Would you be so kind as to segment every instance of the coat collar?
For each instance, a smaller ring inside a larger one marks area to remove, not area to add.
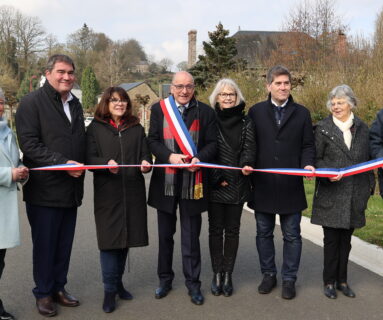
[[[61,96],[58,91],[55,90],[50,84],[48,80],[46,80],[43,86],[43,88],[48,95],[55,100],[60,102],[62,104]],[[71,93],[73,99],[69,101],[69,104],[74,103],[72,102],[78,101],[77,97],[75,96]]]
[[[336,145],[352,160],[353,148],[354,143],[355,145],[355,138],[357,137],[359,129],[361,124],[361,120],[358,117],[354,116],[354,123],[353,128],[354,126],[352,141],[350,151],[347,147],[344,141],[343,134],[341,130],[336,126],[332,119],[332,115],[330,115],[324,119],[318,124],[318,128],[315,130],[320,130],[321,133],[326,136]]]

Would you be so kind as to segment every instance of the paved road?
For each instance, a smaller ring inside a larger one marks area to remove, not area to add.
[[[261,279],[255,245],[255,222],[252,214],[243,211],[240,245],[234,277],[235,293],[231,298],[211,296],[209,286],[212,275],[208,250],[207,215],[204,216],[201,238],[202,258],[202,289],[206,299],[204,306],[195,306],[190,301],[183,283],[178,233],[176,237],[174,268],[176,275],[173,285],[173,291],[166,298],[159,300],[154,299],[154,290],[158,283],[156,275],[157,243],[156,215],[154,210],[149,209],[149,224],[150,246],[131,250],[130,259],[130,272],[125,274],[125,283],[134,296],[134,301],[119,301],[115,312],[111,314],[104,314],[101,308],[103,293],[93,215],[92,184],[91,174],[87,174],[84,203],[79,212],[76,234],[67,289],[81,299],[81,306],[76,308],[60,308],[58,318],[63,319],[182,319],[311,319],[383,319],[383,278],[353,263],[349,267],[349,281],[358,296],[354,300],[340,295],[337,300],[330,300],[322,294],[321,274],[322,270],[322,249],[308,241],[304,241],[301,265],[297,287],[297,298],[291,301],[282,300],[280,280],[276,289],[270,295],[261,295],[257,293],[257,287]],[[35,309],[34,300],[31,290],[33,285],[30,231],[22,203],[21,216],[22,245],[7,252],[5,269],[0,284],[0,295],[9,311],[19,319],[42,319]],[[276,236],[278,266],[281,266],[281,235],[278,229]]]

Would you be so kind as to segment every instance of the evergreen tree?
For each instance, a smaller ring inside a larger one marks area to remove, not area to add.
[[[208,33],[210,40],[209,42],[203,42],[203,47],[206,55],[199,55],[197,63],[189,70],[194,78],[196,85],[201,87],[206,88],[208,84],[212,83],[231,71],[236,70],[240,62],[241,66],[245,62],[236,60],[237,50],[235,45],[236,41],[234,38],[228,37],[230,31],[225,29],[224,28],[221,22],[216,27],[216,31]]]
[[[88,110],[94,107],[94,106],[97,102],[97,95],[99,91],[99,85],[97,80],[95,74],[90,66],[89,66],[84,69],[84,70],[82,74],[81,86],[82,92],[82,104],[85,110]]]
[[[39,86],[39,76],[38,76],[33,72],[30,71],[26,72],[22,81],[21,81],[19,89],[16,96],[19,101],[25,95],[32,91],[36,90]]]

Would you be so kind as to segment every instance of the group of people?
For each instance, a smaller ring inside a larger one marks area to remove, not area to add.
[[[103,311],[109,313],[116,309],[116,296],[129,301],[134,297],[123,285],[123,276],[130,247],[148,246],[146,193],[143,173],[152,172],[147,203],[157,209],[159,253],[157,269],[159,284],[154,297],[161,300],[170,293],[175,275],[172,267],[174,243],[178,210],[180,220],[182,261],[186,287],[192,303],[201,306],[204,302],[200,280],[201,256],[199,239],[203,212],[208,210],[209,228],[209,245],[213,275],[211,290],[213,295],[230,297],[234,291],[232,278],[239,242],[241,215],[245,201],[254,210],[256,222],[256,242],[263,279],[258,288],[260,294],[269,294],[277,284],[274,241],[275,217],[279,215],[283,235],[282,298],[293,299],[296,295],[295,284],[301,256],[302,244],[300,227],[301,213],[307,207],[302,176],[295,176],[253,172],[253,168],[303,168],[313,172],[318,168],[340,168],[366,161],[373,157],[383,157],[383,112],[379,113],[369,133],[368,127],[352,111],[358,103],[350,86],[340,85],[331,91],[326,105],[331,114],[313,128],[309,111],[294,101],[291,92],[291,74],[284,66],[275,66],[266,73],[268,100],[255,104],[245,115],[245,100],[237,84],[231,79],[219,79],[209,99],[210,106],[198,101],[194,95],[195,87],[192,75],[185,71],[177,72],[172,79],[171,95],[152,106],[148,137],[132,110],[132,102],[124,89],[113,86],[105,90],[97,106],[94,119],[86,131],[81,103],[71,92],[75,79],[75,65],[69,56],[58,54],[49,58],[46,70],[46,82],[41,88],[27,95],[21,100],[16,116],[17,136],[24,160],[21,164],[15,136],[3,117],[5,97],[0,93],[0,204],[0,277],[3,270],[6,249],[19,245],[17,194],[17,182],[23,183],[23,194],[33,242],[33,275],[35,286],[33,292],[39,314],[50,317],[57,314],[57,304],[75,308],[81,302],[65,290],[78,208],[81,204],[83,193],[84,170],[37,171],[28,168],[66,164],[109,165],[102,169],[93,169],[94,211],[104,290]],[[324,233],[324,267],[323,272],[324,294],[333,299],[337,297],[337,289],[350,298],[356,295],[347,283],[347,266],[353,230],[365,226],[365,211],[368,199],[374,188],[374,176],[371,171],[348,177],[316,178],[312,223],[322,225]],[[198,167],[199,161],[243,168],[239,171]],[[0,320],[15,318],[4,309],[0,299]]]

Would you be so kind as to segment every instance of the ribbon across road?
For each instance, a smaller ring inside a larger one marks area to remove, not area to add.
[[[345,177],[358,174],[378,168],[383,167],[383,158],[379,158],[374,160],[369,161],[343,168],[318,168],[313,172],[309,170],[290,168],[276,168],[254,169],[251,171],[266,173],[298,176],[315,177],[335,177],[341,174]],[[59,165],[48,166],[42,167],[32,168],[29,170],[48,171],[57,171],[80,170],[93,170],[130,167],[141,167],[141,164],[113,165],[88,165],[66,164],[61,164]],[[145,167],[161,167],[165,168],[167,167],[178,168],[180,169],[193,167],[210,168],[228,170],[241,170],[243,168],[202,162],[199,162],[193,165],[187,163],[183,164],[150,164]]]

